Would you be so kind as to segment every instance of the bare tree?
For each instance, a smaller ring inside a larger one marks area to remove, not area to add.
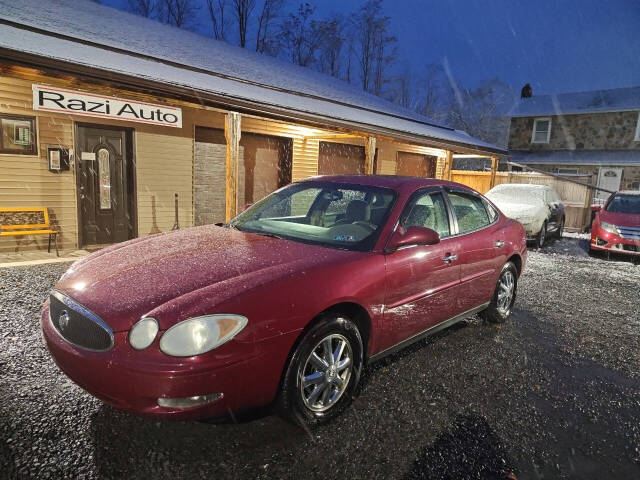
[[[196,4],[194,0],[163,0],[163,6],[162,4],[163,14],[162,16],[165,23],[179,27],[184,27],[191,23],[195,18],[199,8]]]
[[[275,19],[279,16],[281,10],[284,4],[285,0],[264,0],[263,7],[258,18],[256,41],[256,51],[262,53],[267,53],[275,56],[278,52],[277,43],[273,29]]]
[[[389,96],[391,101],[398,104],[407,109],[414,109],[414,78],[412,74],[411,67],[407,64],[401,72],[392,79],[392,88]]]
[[[424,71],[416,80],[416,93],[417,97],[416,108],[417,112],[430,119],[440,122],[447,122],[454,99],[454,90],[445,71],[444,67],[440,64],[430,64],[425,67]]]
[[[326,73],[335,77],[340,77],[341,71],[342,56],[344,48],[344,42],[345,40],[343,31],[344,21],[339,15],[333,14],[329,19],[320,22],[320,29],[322,33],[322,39],[319,46],[319,68],[321,72]]]
[[[363,89],[377,94],[382,94],[382,88],[385,82],[385,71],[395,58],[395,45],[397,38],[390,33],[390,17],[383,15],[381,0],[368,0],[354,18],[354,32],[356,36],[357,53],[360,69],[360,77]]]
[[[311,66],[316,60],[316,56],[319,46],[322,41],[322,24],[312,19],[315,8],[308,3],[303,3],[299,5],[297,13],[290,13],[288,17],[280,26],[279,38],[281,46],[291,62],[303,66]]]
[[[144,17],[151,18],[156,11],[157,5],[155,0],[128,0],[129,9],[134,13],[140,15]]]
[[[510,87],[499,79],[495,78],[481,84],[475,89],[462,89],[461,94],[462,102],[456,101],[452,102],[449,114],[449,120],[452,126],[463,129],[471,135],[493,144],[505,146],[507,141],[508,129],[508,120],[505,113],[515,104],[516,96]]]
[[[225,28],[226,24],[225,13],[225,9],[227,5],[227,0],[206,0],[209,14],[212,25],[212,32],[215,39],[221,40],[225,40]]]
[[[237,21],[240,41],[240,46],[244,48],[246,45],[249,19],[255,7],[255,0],[231,0],[234,15]]]

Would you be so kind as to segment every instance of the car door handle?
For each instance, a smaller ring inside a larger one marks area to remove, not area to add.
[[[499,248],[503,246],[504,246],[505,242],[500,240],[494,242],[494,246],[495,248]]]
[[[457,254],[448,254],[442,259],[445,263],[449,263],[453,261],[457,260],[458,257]]]

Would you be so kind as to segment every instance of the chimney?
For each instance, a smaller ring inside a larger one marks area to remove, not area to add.
[[[521,91],[521,98],[530,98],[532,95],[532,88],[530,84],[528,83],[526,84],[525,84]]]

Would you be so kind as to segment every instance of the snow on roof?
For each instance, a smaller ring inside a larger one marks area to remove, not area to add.
[[[466,145],[483,150],[502,152],[501,148],[473,138],[465,132],[438,125],[415,113],[378,97],[364,92],[344,81],[264,55],[190,32],[86,0],[22,0],[17,3],[10,0],[0,0],[0,48],[168,84],[184,87],[198,91],[275,106],[367,126],[379,127],[418,136]]]
[[[547,151],[526,152],[520,151],[511,151],[510,154],[511,161],[524,164],[556,164],[611,165],[640,165],[640,150],[549,150]]]
[[[617,111],[640,110],[640,87],[629,87],[604,90],[600,90],[549,95],[537,95],[527,98],[522,98],[511,116],[518,117],[569,114]]]

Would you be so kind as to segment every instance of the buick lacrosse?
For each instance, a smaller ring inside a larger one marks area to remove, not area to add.
[[[61,370],[89,393],[120,409],[157,418],[194,419],[217,417],[259,406],[272,405],[281,414],[295,422],[311,426],[328,421],[346,408],[355,394],[363,366],[477,312],[489,322],[505,322],[515,301],[518,278],[526,262],[526,235],[521,224],[505,217],[490,201],[468,187],[447,181],[391,176],[336,176],[313,178],[286,186],[251,206],[227,224],[196,227],[136,239],[108,247],[75,262],[54,287],[42,310],[41,323],[48,350]]]

